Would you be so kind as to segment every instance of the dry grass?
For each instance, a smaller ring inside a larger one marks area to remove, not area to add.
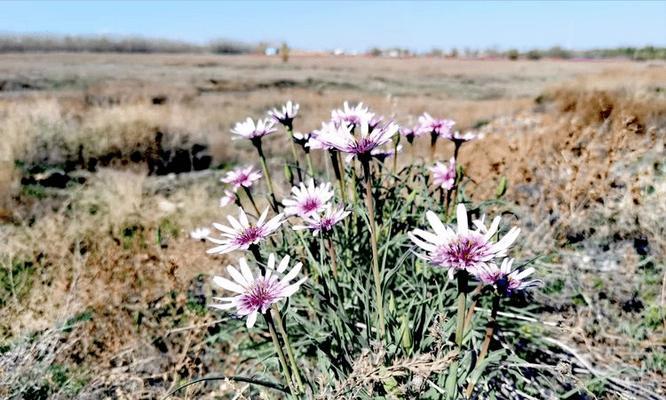
[[[303,130],[316,128],[344,100],[362,100],[386,115],[399,114],[403,123],[413,123],[422,111],[453,117],[464,128],[480,125],[487,138],[463,149],[462,158],[477,193],[492,197],[501,175],[510,178],[507,196],[526,233],[525,255],[545,254],[538,265],[550,286],[539,299],[545,320],[560,324],[557,333],[598,365],[631,373],[631,377],[651,385],[663,378],[663,322],[664,224],[666,106],[662,84],[666,79],[664,64],[541,62],[479,62],[426,59],[407,60],[293,57],[287,65],[270,58],[166,55],[5,55],[0,65],[1,87],[27,86],[28,90],[0,90],[0,208],[1,326],[3,349],[0,376],[0,396],[16,390],[50,390],[55,398],[154,398],[183,381],[212,372],[227,372],[237,354],[233,341],[204,307],[210,292],[207,276],[221,268],[220,260],[204,255],[205,246],[188,239],[189,229],[222,218],[216,202],[222,192],[216,181],[222,172],[215,169],[169,176],[150,169],[161,151],[205,146],[213,167],[251,162],[252,148],[237,142],[230,146],[228,128],[247,115],[257,116],[288,98],[301,102],[303,118],[296,122]],[[246,389],[229,384],[193,387],[180,395],[190,398]],[[42,177],[57,169],[78,178],[63,189],[44,187]],[[267,148],[273,155],[285,152],[285,137],[275,136]],[[438,152],[445,158],[450,150],[442,145]],[[58,380],[64,369],[67,381]]]

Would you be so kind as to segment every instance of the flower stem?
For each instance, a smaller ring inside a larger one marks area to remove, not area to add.
[[[448,399],[453,399],[457,398],[457,392],[458,388],[457,381],[457,377],[460,359],[462,352],[462,347],[464,335],[466,312],[466,296],[468,275],[466,271],[457,271],[457,278],[458,295],[457,302],[457,325],[455,335],[455,342],[459,353],[458,357],[451,364],[446,384]]]
[[[344,204],[347,202],[346,197],[346,186],[344,181],[344,177],[342,176],[342,172],[340,168],[339,155],[337,151],[333,150],[329,150],[331,161],[336,178],[338,181],[341,198]]]
[[[293,350],[291,345],[281,316],[278,308],[275,304],[273,307],[273,311],[275,314],[275,320],[277,324],[277,328],[284,341],[292,371],[299,393],[305,392],[301,378],[300,370],[294,356]]]
[[[329,237],[326,238],[326,243],[329,254],[329,256],[331,260],[331,264],[332,274],[334,278],[337,278],[337,259],[334,245],[332,239]]]
[[[436,149],[437,142],[438,136],[436,133],[432,132],[431,134],[431,138],[430,157],[430,163],[433,163],[435,159]]]
[[[273,185],[270,173],[266,162],[261,143],[261,139],[256,139],[258,140],[253,140],[253,143],[258,152],[263,172],[266,179],[267,189],[269,193],[270,198],[269,198],[272,208],[276,213],[278,211],[276,198],[274,192]]]
[[[477,365],[480,365],[487,355],[488,351],[496,325],[496,320],[498,312],[500,307],[500,303],[501,297],[497,295],[493,296],[493,301],[490,318],[487,323],[485,335],[481,350],[477,361]],[[472,394],[477,381],[473,379],[469,384],[466,391],[466,395],[468,398]]]
[[[400,139],[400,138],[399,134],[396,139],[395,137],[394,144],[393,164],[392,169],[393,167],[393,172],[394,176],[397,172],[398,148]]]
[[[299,180],[299,182],[303,182],[301,170],[299,164],[298,158],[294,141],[293,129],[288,127],[287,130],[289,134],[290,138],[290,144],[291,150],[298,176]]]
[[[375,220],[375,213],[372,194],[372,181],[369,158],[362,161],[366,187],[365,201],[368,214],[371,238],[372,258],[372,268],[374,279],[376,307],[378,315],[378,329],[380,341],[384,336],[385,328],[383,306],[383,299],[381,287],[381,277],[379,268],[379,264],[377,244],[377,232]]]
[[[311,157],[309,151],[307,150],[305,150],[307,166],[308,166],[308,173],[310,177],[314,178],[314,170]]]
[[[261,214],[254,200],[250,190],[248,187],[243,186],[244,191],[247,197],[254,209],[257,214],[257,218]]]
[[[284,377],[288,386],[291,388],[293,386],[291,377],[282,348],[276,333],[275,328],[274,322],[272,318],[270,313],[264,313],[264,317],[269,328],[269,331],[277,354],[282,368]]]

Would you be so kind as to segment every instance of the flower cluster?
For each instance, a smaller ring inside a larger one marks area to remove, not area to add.
[[[395,319],[385,321],[384,305],[410,308],[417,301],[444,314],[449,311],[427,298],[415,298],[437,286],[439,282],[413,278],[408,269],[395,273],[411,253],[403,250],[405,241],[414,243],[416,256],[433,266],[445,270],[450,280],[458,276],[457,311],[455,346],[461,360],[476,357],[480,366],[488,350],[502,298],[535,286],[540,282],[530,278],[536,270],[523,266],[515,267],[509,252],[521,233],[518,227],[500,231],[500,217],[495,217],[488,226],[484,216],[469,223],[466,205],[467,174],[458,172],[458,151],[463,144],[480,136],[454,131],[455,122],[423,114],[414,128],[400,127],[393,119],[377,115],[361,102],[355,105],[344,102],[343,107],[332,111],[330,120],[321,123],[321,128],[301,133],[294,130],[294,122],[301,108],[297,103],[289,101],[281,107],[268,111],[269,119],[248,119],[236,124],[232,132],[236,137],[251,140],[261,161],[262,173],[247,165],[227,172],[221,181],[228,186],[220,205],[239,204],[238,217],[227,216],[228,225],[213,223],[216,234],[205,228],[192,230],[191,237],[216,243],[207,253],[224,254],[236,251],[252,254],[253,264],[242,256],[237,264],[226,267],[226,277],[214,276],[213,283],[222,290],[231,292],[230,297],[215,297],[212,307],[223,310],[234,310],[236,317],[246,318],[246,327],[252,328],[262,313],[274,345],[288,391],[297,396],[305,392],[298,364],[303,361],[294,355],[289,336],[321,323],[327,332],[336,335],[347,322],[363,321],[367,336],[376,334],[382,345],[397,345],[386,342],[398,337],[409,337],[409,317],[395,325]],[[474,325],[474,306],[468,308],[468,277],[476,278],[480,287],[492,288],[493,303],[482,350],[474,355],[467,354],[475,345],[462,345],[468,320]],[[269,165],[262,148],[262,138],[276,131],[276,124],[283,125],[290,137],[292,156],[285,164],[285,178],[292,190],[279,201],[273,188]],[[421,178],[422,168],[397,168],[401,136],[411,143],[412,157],[418,148],[413,141],[429,134],[431,162],[429,180]],[[313,166],[310,150],[324,150],[320,161],[330,162],[338,187],[323,181]],[[275,216],[269,217],[269,207],[260,212],[249,190],[262,177],[268,186],[267,198]],[[436,142],[440,137],[454,142],[453,157],[436,162]],[[308,278],[300,276],[302,268],[310,273],[311,281],[301,292],[304,296],[279,309],[275,304],[295,294]],[[291,321],[303,325],[298,329],[284,329],[282,313],[294,306],[299,308]],[[446,381],[447,391],[452,386],[456,393],[463,393],[457,382],[459,359],[450,363],[453,373]],[[275,251],[281,248],[309,260],[304,266],[300,261],[290,268],[291,256],[282,254],[279,263]],[[342,343],[345,337],[336,337],[331,351],[359,350],[356,343]],[[413,229],[413,215],[424,210],[429,229]],[[239,197],[244,192],[259,216],[250,220]],[[468,388],[466,398],[470,398],[475,382],[467,375]],[[318,313],[320,304],[327,304],[334,312]],[[390,166],[383,162],[388,157],[394,157],[391,171],[386,173]],[[361,301],[349,301],[345,296],[365,296]],[[340,223],[355,211],[354,219]],[[299,163],[304,154],[307,163]],[[300,165],[308,165],[307,174]],[[434,195],[439,192],[439,205]]]
[[[484,225],[484,219],[472,221],[477,229],[469,229],[466,207],[461,203],[456,208],[457,226],[456,230],[444,225],[434,212],[428,210],[426,217],[433,231],[432,232],[416,229],[409,233],[410,239],[426,253],[418,255],[435,266],[448,269],[449,279],[453,279],[454,274],[458,271],[466,271],[475,276],[485,284],[497,285],[499,279],[504,279],[505,275],[488,272],[504,270],[497,267],[493,260],[506,257],[509,249],[520,233],[520,228],[513,227],[498,241],[493,240],[499,229],[500,218],[496,217],[488,228]],[[531,286],[523,284],[522,280],[530,273],[517,273],[510,275],[514,281],[512,290]],[[507,262],[509,269],[512,262]]]

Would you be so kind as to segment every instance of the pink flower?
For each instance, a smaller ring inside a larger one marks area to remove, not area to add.
[[[425,113],[418,119],[419,125],[418,131],[420,131],[420,134],[430,133],[434,136],[447,138],[451,138],[451,134],[452,128],[455,124],[454,120],[442,119],[437,119],[433,118],[429,113]]]
[[[345,211],[343,207],[328,207],[323,215],[319,214],[313,214],[310,216],[303,218],[304,225],[297,225],[293,226],[293,230],[311,230],[315,236],[322,232],[328,232],[332,230],[334,226],[350,214],[350,211]]]
[[[306,184],[302,182],[297,186],[292,187],[291,191],[293,196],[282,201],[282,203],[285,207],[284,212],[287,216],[293,215],[297,215],[301,217],[305,217],[321,211],[325,209],[329,200],[335,195],[329,183],[323,183],[316,187],[312,178]]]
[[[329,150],[333,148],[332,146],[318,139],[321,137],[324,132],[330,131],[331,135],[337,134],[337,131],[340,130],[347,131],[348,129],[346,125],[337,125],[333,122],[322,122],[322,128],[311,132],[308,141],[305,146],[306,147],[311,149],[322,150]]]
[[[456,170],[455,159],[451,158],[448,166],[440,162],[437,162],[434,167],[431,167],[430,170],[432,174],[433,185],[436,187],[440,187],[446,190],[451,190],[454,185],[456,177]]]
[[[353,134],[350,126],[341,126],[334,129],[329,126],[319,132],[316,139],[324,145],[348,154],[348,160],[355,156],[362,158],[370,158],[372,151],[392,141],[393,136],[398,132],[399,126],[392,121],[377,126],[372,129],[369,124],[369,120],[361,120],[358,125],[360,132]]]
[[[249,116],[244,122],[238,122],[231,131],[234,134],[238,136],[233,139],[237,139],[241,138],[253,140],[258,139],[271,133],[276,131],[274,119],[263,119],[257,120],[256,124]]]
[[[234,292],[236,295],[232,297],[217,297],[213,298],[221,303],[211,305],[212,307],[223,310],[228,310],[236,307],[236,314],[240,317],[247,316],[246,326],[250,329],[254,325],[259,313],[265,314],[271,305],[294,294],[307,278],[302,278],[296,282],[292,283],[300,271],[302,263],[297,263],[288,273],[284,274],[289,264],[290,258],[287,254],[281,261],[275,269],[275,254],[270,253],[265,274],[258,272],[256,278],[252,273],[245,258],[240,258],[239,263],[240,271],[233,266],[228,266],[227,271],[233,280],[218,276],[213,277],[213,282],[218,286],[228,291]]]
[[[535,272],[535,269],[531,267],[522,271],[512,270],[513,259],[504,258],[499,268],[495,263],[490,263],[480,266],[476,272],[476,277],[483,283],[487,285],[492,286],[501,294],[510,295],[519,290],[524,290],[528,288],[540,285],[541,281],[535,280],[526,280],[527,277]]]
[[[293,103],[290,99],[286,104],[282,106],[281,111],[276,108],[268,112],[269,116],[273,118],[277,122],[283,125],[291,130],[293,127],[293,121],[298,113],[300,107],[298,103]]]
[[[234,192],[240,187],[244,187],[248,188],[251,187],[253,183],[261,178],[262,176],[261,172],[253,170],[253,166],[249,166],[244,168],[237,168],[231,171],[227,172],[225,177],[221,179],[222,182],[233,185]]]
[[[206,253],[213,254],[223,254],[238,250],[247,250],[252,245],[258,243],[276,231],[284,221],[283,214],[278,214],[270,220],[265,221],[268,213],[268,206],[257,220],[256,225],[251,225],[248,220],[247,216],[243,209],[239,208],[240,213],[238,220],[231,216],[226,216],[231,226],[227,226],[217,223],[213,223],[213,227],[222,232],[222,239],[208,237],[209,241],[221,245],[210,249]]]
[[[491,240],[498,230],[500,218],[496,217],[489,228],[484,227],[483,220],[473,221],[478,230],[470,230],[468,226],[467,213],[464,205],[460,203],[457,207],[457,231],[445,226],[433,211],[427,211],[426,217],[434,232],[430,232],[419,229],[414,230],[408,234],[411,240],[426,253],[419,256],[436,266],[447,268],[450,280],[457,270],[465,270],[471,273],[475,273],[477,269],[494,259],[506,256],[508,249],[518,236],[520,229],[514,227],[500,240],[494,243]]]
[[[362,102],[358,103],[355,107],[350,107],[348,102],[345,101],[342,109],[333,110],[331,116],[331,121],[339,126],[347,126],[351,125],[352,129],[363,121],[370,121],[374,119],[375,113],[370,112],[368,108],[364,106]]]
[[[236,202],[237,198],[236,194],[234,191],[226,190],[224,192],[224,196],[220,198],[220,207],[222,208],[227,206],[232,203]]]

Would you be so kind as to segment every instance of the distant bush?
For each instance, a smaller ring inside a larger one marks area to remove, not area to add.
[[[17,52],[111,52],[134,53],[185,53],[206,51],[204,47],[180,41],[137,37],[84,36],[23,35],[6,35],[0,37],[0,53]]]
[[[542,55],[540,51],[538,50],[531,50],[526,53],[526,55],[527,59],[532,60],[538,60],[542,58]]]
[[[506,54],[507,54],[507,58],[510,60],[516,60],[519,58],[519,54],[518,50],[514,49],[510,49]]]
[[[208,46],[208,51],[217,54],[245,54],[258,51],[262,53],[264,52],[257,46],[252,46],[248,44],[224,39],[218,39],[210,42]]]

